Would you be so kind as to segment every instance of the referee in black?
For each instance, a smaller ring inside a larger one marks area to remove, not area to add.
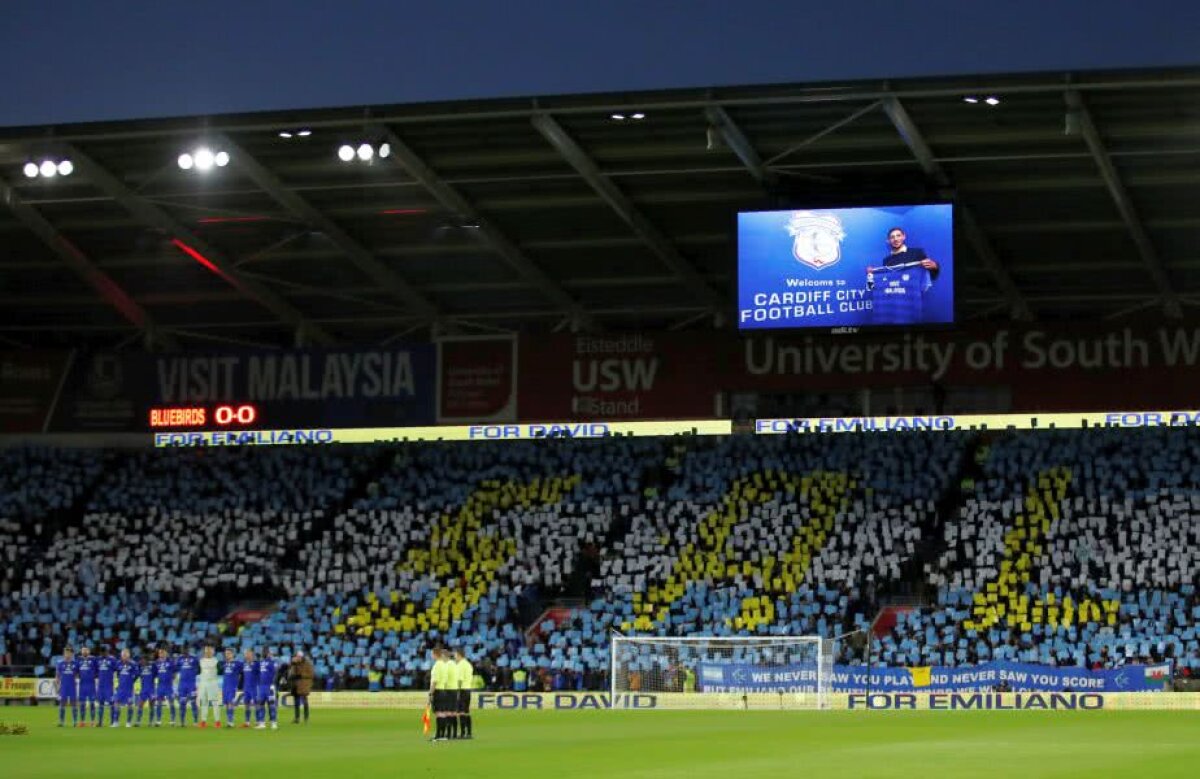
[[[445,740],[450,737],[450,724],[457,707],[457,701],[452,682],[456,670],[446,651],[440,646],[433,649],[434,662],[430,675],[430,692],[431,704],[436,716],[436,730],[434,742]]]
[[[472,739],[472,723],[470,714],[471,692],[473,686],[474,672],[473,666],[467,659],[463,651],[456,648],[453,653],[457,694],[457,734],[460,739]]]

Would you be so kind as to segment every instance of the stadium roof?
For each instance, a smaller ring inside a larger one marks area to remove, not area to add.
[[[734,229],[737,210],[953,198],[960,206],[957,255],[960,320],[1118,317],[1146,312],[1176,317],[1200,296],[1200,214],[1200,70],[906,80],[493,100],[0,130],[0,340],[9,345],[139,344],[147,331],[159,347],[205,348],[219,342],[267,344],[376,342],[456,331],[730,327],[734,305]],[[177,156],[202,144],[229,152],[232,162],[205,175],[179,169]],[[391,156],[368,163],[338,161],[337,146],[365,142],[391,144]],[[23,165],[45,159],[73,161],[71,176],[25,178]],[[301,129],[313,134],[282,139],[280,132]]]

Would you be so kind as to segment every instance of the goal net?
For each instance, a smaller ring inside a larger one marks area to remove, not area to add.
[[[620,708],[635,695],[653,694],[665,704],[663,708],[822,709],[828,707],[834,657],[834,640],[814,636],[730,637],[633,637],[614,634],[611,647],[611,699],[613,708]]]

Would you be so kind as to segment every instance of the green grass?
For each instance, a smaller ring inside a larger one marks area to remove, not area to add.
[[[773,776],[840,777],[1194,777],[1200,764],[1200,712],[709,712],[651,711],[477,712],[475,741],[429,744],[421,736],[418,711],[314,709],[311,725],[295,726],[281,716],[280,731],[169,729],[57,729],[55,708],[42,708],[0,707],[0,722],[28,724],[30,736],[0,736],[0,765],[5,777],[251,776],[256,777],[374,776],[485,777],[718,777],[738,779]]]

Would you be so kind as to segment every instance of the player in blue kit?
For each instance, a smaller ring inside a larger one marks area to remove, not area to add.
[[[81,647],[79,659],[77,660],[80,712],[82,721],[81,726],[88,727],[95,718],[96,714],[96,659],[92,657],[88,646],[85,645]]]
[[[178,674],[178,683],[176,696],[179,704],[179,727],[186,727],[186,718],[187,706],[190,701],[194,721],[199,722],[199,710],[197,702],[197,690],[198,658],[190,654],[186,648],[174,660]]]
[[[111,727],[119,727],[119,707],[126,707],[126,728],[131,727],[133,722],[134,689],[140,670],[138,664],[132,660],[130,650],[123,649],[119,660],[116,664],[116,692],[112,710],[111,721]]]
[[[246,728],[250,727],[253,709],[257,705],[258,682],[257,665],[254,651],[248,648],[244,653],[244,658],[242,664],[242,673],[244,709],[244,721],[241,727]]]
[[[269,648],[265,648],[262,657],[258,662],[258,692],[257,696],[258,706],[257,713],[258,729],[265,729],[264,716],[269,715],[271,729],[278,729],[277,716],[277,708],[275,696],[275,679],[277,671],[277,664]]]
[[[931,280],[936,280],[940,272],[940,266],[938,262],[928,256],[924,249],[916,247],[907,247],[907,237],[905,231],[897,226],[889,229],[886,238],[890,253],[883,260],[884,267],[891,267],[901,265],[912,267],[918,265],[929,272]]]
[[[148,712],[148,727],[154,723],[155,693],[155,665],[153,656],[148,653],[143,659],[139,668],[140,678],[140,688],[138,696],[138,709],[136,727],[140,727],[144,712]]]
[[[872,294],[873,321],[877,324],[909,324],[922,321],[924,314],[924,297],[940,273],[940,265],[921,248],[908,246],[906,233],[899,227],[891,227],[887,234],[888,254],[884,259],[881,267],[867,267],[867,285]]]
[[[225,707],[227,716],[227,723],[230,728],[234,727],[234,716],[238,687],[243,665],[237,658],[233,650],[227,648],[224,653],[224,660],[222,668],[222,701]]]
[[[71,703],[72,721],[73,728],[79,726],[78,695],[78,667],[72,648],[68,647],[64,649],[62,659],[56,664],[56,679],[58,686],[59,708],[59,727],[64,727],[65,712],[67,701]]]
[[[175,715],[174,680],[176,669],[175,661],[170,658],[165,648],[159,648],[158,653],[158,658],[155,663],[155,706],[154,727],[161,727],[163,722],[163,712],[164,702],[169,707],[171,727],[175,725]]]
[[[98,727],[103,727],[106,722],[106,708],[110,710],[115,723],[116,713],[113,703],[114,684],[117,665],[116,658],[110,655],[109,647],[105,646],[99,649],[99,656],[96,660],[97,680],[98,715],[94,723]]]

